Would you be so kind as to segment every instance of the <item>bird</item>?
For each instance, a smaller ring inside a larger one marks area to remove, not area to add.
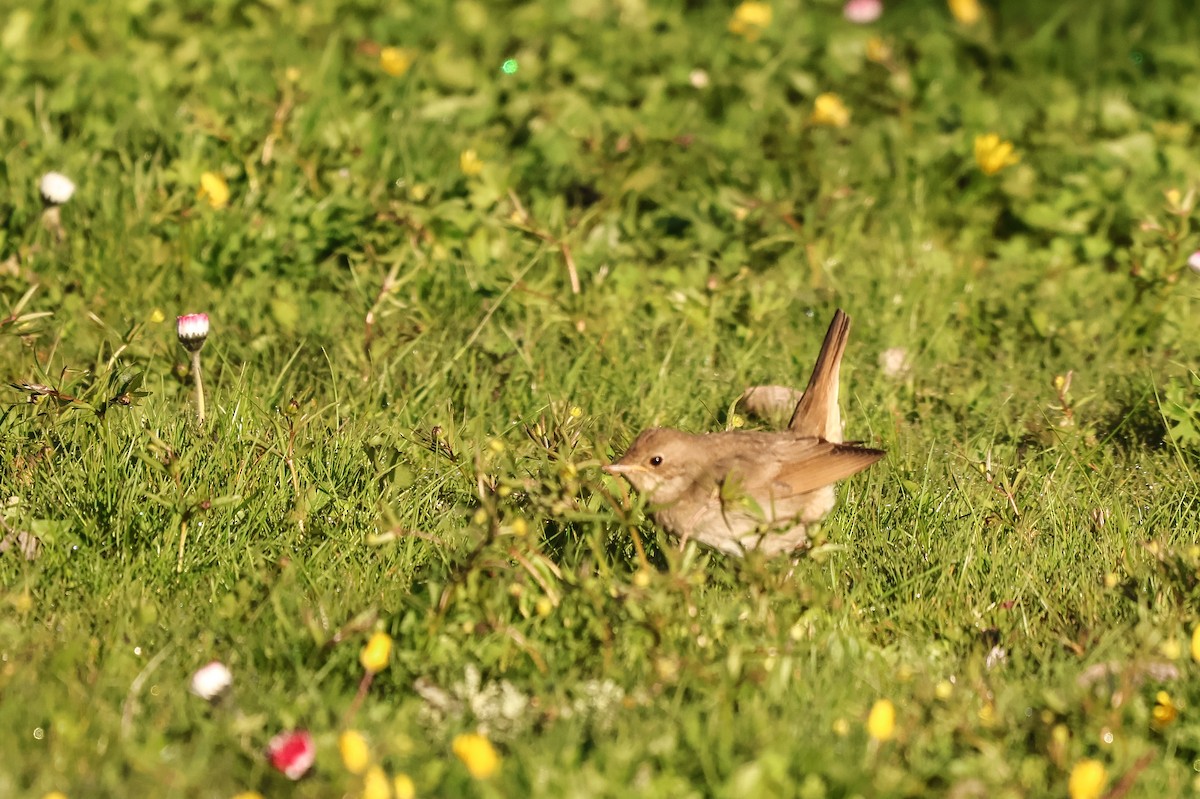
[[[740,557],[753,550],[769,556],[795,552],[809,547],[809,531],[832,511],[836,502],[834,483],[862,471],[883,458],[886,452],[853,442],[844,443],[839,400],[840,365],[849,336],[850,316],[836,309],[806,388],[795,407],[785,431],[730,431],[695,434],[668,428],[650,428],[641,432],[618,460],[601,468],[607,473],[625,478],[637,492],[647,498],[652,519],[684,547],[690,539],[728,555]]]

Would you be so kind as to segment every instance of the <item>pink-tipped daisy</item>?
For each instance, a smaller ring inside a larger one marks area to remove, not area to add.
[[[200,356],[200,352],[206,341],[209,331],[209,319],[206,313],[193,313],[177,317],[177,333],[180,344],[190,353],[192,374],[195,385],[197,418],[199,425],[203,426],[205,419],[205,403]],[[181,536],[180,553],[180,562],[177,567],[182,568],[182,555],[183,539]]]
[[[203,347],[209,332],[209,316],[204,313],[192,313],[177,317],[177,333],[181,345],[190,352],[197,352]]]
[[[269,742],[267,752],[271,765],[292,780],[298,780],[306,774],[314,763],[316,750],[312,735],[306,730],[297,730],[278,734]]]
[[[847,0],[843,8],[844,17],[850,22],[858,24],[867,24],[877,21],[883,13],[883,5],[882,0]]]
[[[1200,273],[1200,250],[1199,250],[1191,254],[1186,263],[1193,272]]]

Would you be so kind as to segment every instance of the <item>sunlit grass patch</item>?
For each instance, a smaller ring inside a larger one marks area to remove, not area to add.
[[[0,570],[0,795],[608,795],[1182,795],[1195,788],[1200,644],[1197,325],[1197,22],[1182,4],[891,3],[856,23],[841,4],[465,3],[405,7],[309,3],[27,7],[0,19],[0,169]],[[747,385],[800,386],[834,307],[855,319],[841,383],[846,429],[889,457],[847,483],[804,558],[735,560],[675,543],[647,522],[646,504],[600,471],[646,426],[712,431],[763,425],[734,406]],[[176,335],[195,311],[211,320],[202,373]]]

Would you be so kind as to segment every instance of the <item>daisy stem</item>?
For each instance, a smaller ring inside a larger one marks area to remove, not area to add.
[[[196,406],[198,425],[203,426],[205,419],[205,404],[200,357],[200,350],[191,352],[192,370],[194,379],[196,394]]]
[[[60,206],[52,204],[45,208],[43,215],[43,222],[47,230],[53,235],[55,242],[61,244],[65,239],[66,235],[61,220]]]
[[[176,574],[182,573],[183,562],[188,526],[188,519],[184,518],[181,523],[180,528],[180,537],[177,562]]]
[[[351,705],[345,714],[343,722],[344,726],[348,726],[355,716],[359,709],[373,681],[375,674],[370,671],[365,671],[360,683],[356,694],[352,701]]]

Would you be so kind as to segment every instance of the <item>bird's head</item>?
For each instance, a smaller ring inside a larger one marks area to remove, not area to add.
[[[664,505],[672,503],[685,493],[696,480],[706,453],[697,436],[670,429],[652,428],[642,432],[616,462],[603,467],[606,472],[624,477],[640,493],[656,504]]]

